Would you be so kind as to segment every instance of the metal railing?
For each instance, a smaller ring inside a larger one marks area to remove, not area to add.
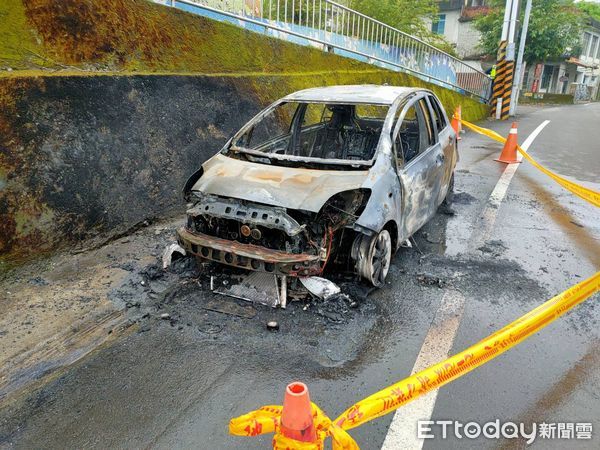
[[[301,43],[308,43],[321,46],[323,50],[330,51],[394,70],[407,71],[427,81],[450,88],[464,94],[470,94],[483,101],[487,101],[491,90],[492,79],[483,72],[421,40],[345,6],[329,0],[159,0],[160,3],[189,10],[189,6],[200,8],[206,11],[222,14],[257,26],[265,32],[272,35]]]

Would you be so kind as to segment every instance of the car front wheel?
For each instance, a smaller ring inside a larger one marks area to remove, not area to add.
[[[356,265],[358,274],[367,281],[376,287],[380,287],[385,284],[385,280],[389,270],[392,254],[392,242],[390,234],[387,230],[384,230],[372,236],[362,235],[357,243]]]

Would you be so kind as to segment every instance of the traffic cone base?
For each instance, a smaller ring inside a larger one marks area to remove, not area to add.
[[[518,143],[517,132],[517,123],[513,122],[507,139],[505,143],[502,151],[500,157],[494,160],[496,161],[508,164],[520,163],[517,157],[517,147]]]
[[[312,409],[308,389],[304,383],[298,382],[292,382],[287,387],[285,393],[281,418],[281,430],[283,435],[294,440],[305,442],[316,442],[317,437],[314,425]]]
[[[507,159],[503,159],[501,155],[499,158],[494,159],[494,161],[500,162],[508,164],[518,164],[522,162],[520,161],[515,159],[513,160]]]

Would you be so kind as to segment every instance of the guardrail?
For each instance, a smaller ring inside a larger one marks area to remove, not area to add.
[[[329,0],[154,0],[160,3],[194,12],[201,8],[210,17],[217,13],[255,26],[249,28],[302,44],[317,45],[326,51],[330,51],[394,70],[408,72],[420,78],[465,94],[469,94],[484,102],[488,101],[491,90],[492,79],[483,72],[421,40],[345,6]]]

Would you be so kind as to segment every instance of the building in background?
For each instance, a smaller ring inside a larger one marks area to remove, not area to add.
[[[574,96],[574,101],[586,101],[592,99],[600,100],[600,21],[590,18],[583,33],[581,41],[582,45],[579,54],[571,56],[563,60],[555,61],[546,61],[531,65],[526,71],[522,90],[527,96],[542,97],[546,94],[560,94]]]
[[[432,32],[444,36],[446,40],[454,46],[459,57],[478,69],[482,70],[481,62],[483,53],[479,46],[481,35],[474,27],[473,20],[478,14],[485,14],[489,9],[484,0],[450,0],[438,2],[439,12],[437,20],[427,22],[431,27]]]

